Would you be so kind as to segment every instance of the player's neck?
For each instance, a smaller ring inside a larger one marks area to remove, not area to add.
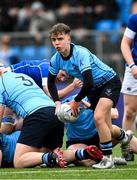
[[[65,51],[61,53],[63,57],[68,57],[70,54],[70,44]]]

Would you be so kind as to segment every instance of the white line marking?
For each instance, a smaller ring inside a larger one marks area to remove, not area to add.
[[[44,168],[42,168],[42,171],[34,169],[36,170],[32,171],[26,171],[28,170],[24,171],[13,171],[11,172],[7,171],[9,170],[5,171],[5,168],[3,172],[1,171],[0,170],[0,174],[7,174],[7,172],[10,174],[25,174],[30,173],[34,174],[39,173],[53,173],[51,172],[56,173],[64,173],[79,172],[92,172],[99,171],[97,172],[102,171],[108,171],[106,172],[111,171],[116,171],[114,172],[119,171],[137,171],[137,168],[120,169],[88,169],[82,170],[84,169],[74,170],[65,169],[57,170],[46,170],[46,167],[44,171]]]

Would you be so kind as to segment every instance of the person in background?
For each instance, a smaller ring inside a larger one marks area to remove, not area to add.
[[[137,22],[137,14],[134,14],[130,16],[129,21],[124,33],[121,43],[121,51],[126,63],[125,68],[125,72],[123,81],[122,86],[121,92],[123,93],[124,97],[124,112],[122,124],[122,128],[126,130],[130,130],[135,131],[136,127],[135,126],[135,120],[137,113],[137,69],[137,25],[136,20]],[[133,160],[134,158],[134,156],[132,152],[130,152],[127,157],[124,157],[128,160]]]
[[[17,53],[12,49],[11,44],[11,37],[7,34],[5,34],[1,36],[0,41],[0,63],[6,64],[5,65],[6,67],[10,65],[18,62],[19,61],[19,57]]]

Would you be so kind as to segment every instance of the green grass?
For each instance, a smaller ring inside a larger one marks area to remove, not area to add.
[[[136,157],[134,162],[128,162],[128,165],[122,166],[115,166],[117,167],[113,169],[101,170],[96,170],[91,168],[93,167],[78,167],[72,166],[72,165],[67,168],[63,169],[59,168],[29,168],[23,169],[3,168],[0,169],[0,179],[34,179],[32,180],[37,179],[137,179],[137,159]],[[114,156],[120,156],[120,150],[119,145],[113,149]]]

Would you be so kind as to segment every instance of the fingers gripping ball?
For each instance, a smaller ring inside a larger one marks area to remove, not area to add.
[[[64,122],[69,123],[71,123],[76,121],[78,117],[79,116],[76,117],[72,115],[72,113],[71,106],[69,104],[65,103],[63,105],[62,103],[60,107],[57,111],[57,116],[60,121],[66,123]]]
[[[16,124],[15,121],[15,119],[11,116],[5,116],[7,117],[3,117],[1,121],[1,132],[6,134],[10,134],[14,129]]]

